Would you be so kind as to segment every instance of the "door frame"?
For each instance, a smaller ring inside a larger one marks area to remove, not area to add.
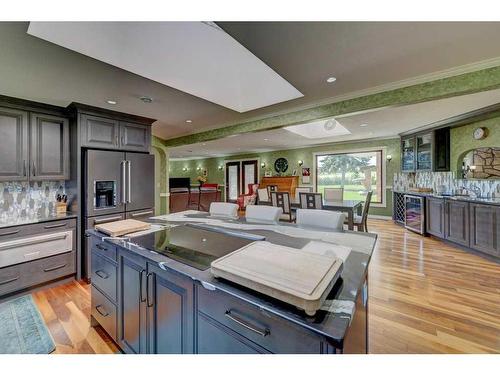
[[[228,167],[232,166],[236,166],[237,168],[237,186],[238,184],[237,191],[237,196],[239,196],[241,192],[241,163],[238,161],[231,161],[225,163],[224,173],[225,185],[225,198],[226,202],[231,202],[229,199],[229,187],[228,183],[227,183],[229,170]]]
[[[253,157],[255,158],[234,159],[224,160],[224,190],[225,194],[224,199],[225,202],[229,202],[228,197],[227,190],[228,192],[226,167],[228,163],[233,163],[237,162],[240,164],[239,171],[239,187],[241,191],[242,171],[242,162],[247,161],[252,161],[256,160],[257,162],[257,183],[261,184],[260,183],[261,175],[260,169],[261,171],[260,162],[260,157]]]

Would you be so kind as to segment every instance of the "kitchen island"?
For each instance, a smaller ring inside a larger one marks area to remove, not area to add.
[[[87,232],[92,253],[92,323],[101,325],[125,353],[306,353],[310,354],[345,353],[367,353],[367,302],[368,296],[367,269],[376,240],[373,234],[350,232],[325,232],[289,225],[248,224],[242,219],[235,220],[215,219],[195,210],[154,218],[150,220],[164,228],[127,239],[108,238],[93,230]],[[293,306],[254,291],[212,276],[209,268],[212,258],[186,249],[186,243],[196,244],[199,240],[214,244],[214,254],[229,243],[236,245],[246,240],[222,233],[219,229],[265,237],[270,243],[302,248],[312,241],[323,241],[351,248],[346,254],[342,273],[320,310],[312,318]],[[193,227],[194,222],[216,228],[216,232],[199,227]]]

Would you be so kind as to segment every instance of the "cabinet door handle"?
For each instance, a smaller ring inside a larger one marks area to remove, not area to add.
[[[0,280],[0,285],[4,285],[15,281],[19,279],[19,276],[9,279],[1,281]]]
[[[98,306],[97,304],[95,308],[96,310],[101,316],[105,317],[109,315],[109,313],[107,311],[103,310],[101,310],[102,306],[102,304],[99,304]]]
[[[148,273],[146,277],[146,283],[147,303],[147,307],[152,307],[154,306],[154,302],[155,286],[153,281],[151,284],[149,281],[151,276],[154,282],[155,275],[154,273]],[[150,286],[151,288],[153,293],[153,297],[152,295],[150,299],[151,292],[150,294]]]
[[[48,225],[44,226],[44,229],[49,229],[62,227],[67,225],[67,223],[65,222],[63,223],[56,224],[50,225]]]
[[[140,272],[140,278],[139,283],[140,289],[140,293],[139,298],[140,296],[140,302],[146,302],[146,298],[144,297],[143,296],[143,278],[145,271],[143,268]],[[146,295],[147,293],[147,280],[146,282]],[[147,279],[147,276],[146,277]]]
[[[19,230],[13,230],[15,231],[3,232],[5,233],[0,233],[0,237],[1,236],[13,235],[19,233]]]
[[[105,271],[101,270],[97,270],[96,272],[95,270],[95,274],[101,278],[104,279],[108,279],[109,277],[109,276]]]
[[[264,337],[270,335],[270,330],[266,328],[263,331],[258,328],[252,324],[240,318],[235,316],[231,311],[232,310],[228,310],[224,313],[227,318],[240,325],[247,329]]]
[[[44,268],[44,272],[49,272],[57,270],[63,268],[67,265],[67,263],[63,263],[65,264],[62,264],[52,267],[45,269]]]

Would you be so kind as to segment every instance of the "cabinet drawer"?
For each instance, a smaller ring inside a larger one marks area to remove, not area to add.
[[[10,267],[0,268],[0,295],[6,294],[20,289],[22,288],[21,269],[20,265],[16,265]]]
[[[108,258],[114,261],[115,263],[117,260],[117,250],[115,246],[109,243],[105,242],[100,239],[96,237],[92,236],[91,239],[91,248],[93,252],[97,253],[97,254]]]
[[[75,273],[75,251],[70,252],[26,263],[20,264],[23,280],[23,287],[27,287],[53,280],[62,277],[70,275]]]
[[[2,241],[40,233],[45,233],[54,231],[58,231],[66,229],[71,229],[76,227],[76,219],[69,219],[65,220],[59,220],[41,223],[20,225],[6,228],[0,228],[0,241]]]
[[[116,302],[116,296],[117,282],[116,284],[117,269],[116,265],[111,262],[106,258],[102,256],[98,255],[96,251],[92,251],[91,258],[92,269],[91,276],[92,284],[94,285],[110,298],[114,302]]]
[[[105,331],[116,341],[117,338],[116,333],[116,306],[102,294],[99,290],[92,286],[91,291],[91,312],[92,316],[96,319]]]
[[[218,322],[266,349],[273,353],[313,353],[317,354],[321,352],[322,344],[321,338],[313,333],[301,328],[278,317],[272,315],[236,298],[219,291],[211,291],[207,290],[201,286],[198,286],[198,310]]]

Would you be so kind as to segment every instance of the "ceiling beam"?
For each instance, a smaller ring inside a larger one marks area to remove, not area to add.
[[[396,89],[319,106],[264,118],[257,120],[234,124],[224,127],[161,141],[164,146],[172,147],[208,141],[222,138],[236,134],[268,130],[296,124],[308,122],[320,119],[390,107],[412,104],[480,92],[500,88],[500,66],[489,68],[440,79]]]

